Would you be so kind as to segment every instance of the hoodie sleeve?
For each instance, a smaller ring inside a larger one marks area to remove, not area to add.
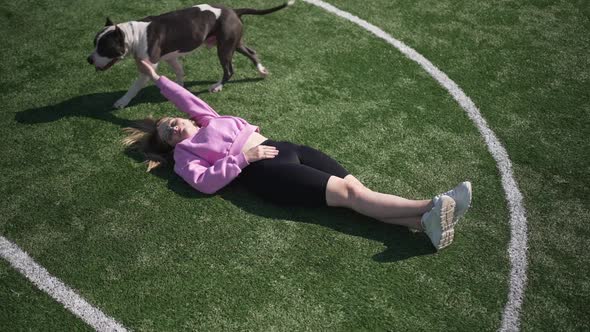
[[[181,156],[176,160],[175,167],[175,171],[188,183],[194,188],[203,193],[208,194],[212,194],[224,187],[237,177],[241,173],[242,169],[249,165],[247,161],[244,152],[234,156],[231,155],[221,159],[217,160],[213,165],[204,160],[199,158],[194,158],[188,162],[183,162],[183,157]]]
[[[181,111],[189,115],[189,117],[195,120],[199,126],[205,126],[211,118],[218,117],[220,116],[208,104],[181,86],[164,76],[161,76],[155,83],[160,89],[161,94],[165,96],[169,100]]]

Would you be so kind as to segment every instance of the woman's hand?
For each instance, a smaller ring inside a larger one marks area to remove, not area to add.
[[[139,71],[144,74],[148,76],[152,81],[156,81],[160,78],[153,66],[148,60],[144,59],[137,59],[136,57],[136,64]]]
[[[277,156],[279,152],[276,148],[277,147],[263,145],[259,145],[252,148],[245,152],[246,160],[250,163],[258,161],[264,159],[271,159]]]

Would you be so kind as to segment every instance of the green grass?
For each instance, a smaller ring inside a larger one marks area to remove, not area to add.
[[[390,46],[356,26],[302,2],[274,15],[246,18],[246,43],[257,51],[272,76],[261,81],[246,58],[235,55],[236,77],[218,94],[201,93],[201,97],[221,113],[238,115],[259,126],[267,137],[311,145],[329,153],[372,189],[414,198],[428,198],[467,178],[474,183],[474,205],[456,231],[456,244],[435,255],[425,237],[339,209],[285,209],[265,203],[235,184],[210,197],[195,192],[168,168],[149,174],[134,154],[126,153],[120,144],[121,128],[147,115],[181,114],[150,85],[125,110],[112,110],[111,105],[124,94],[136,75],[131,60],[98,75],[86,62],[94,36],[108,15],[117,23],[194,4],[187,2],[58,1],[41,3],[24,1],[0,5],[1,48],[5,55],[0,71],[2,142],[0,146],[0,233],[18,244],[50,272],[128,328],[140,331],[199,330],[394,330],[497,330],[507,297],[509,216],[497,168],[477,130],[453,99],[419,67]],[[471,97],[509,152],[524,197],[529,225],[529,281],[522,314],[523,331],[587,330],[585,310],[589,303],[589,259],[586,250],[590,171],[587,138],[589,123],[589,9],[583,1],[492,1],[479,4],[463,1],[342,1],[330,2],[374,24],[413,47],[440,68]],[[0,325],[10,330],[79,330],[87,327],[1,262]],[[201,92],[222,75],[214,50],[202,50],[184,60],[189,90]],[[275,2],[252,0],[224,2],[234,7],[268,7]],[[161,73],[172,75],[166,65]]]
[[[92,329],[64,308],[58,304],[50,297],[38,289],[21,275],[11,268],[6,261],[0,260],[0,299],[2,299],[2,310],[0,310],[0,321],[2,322],[3,330],[10,331],[18,330],[23,331],[54,331],[68,329],[68,330],[91,331]]]

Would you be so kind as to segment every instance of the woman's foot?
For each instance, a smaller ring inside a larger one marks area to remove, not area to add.
[[[457,224],[459,220],[466,212],[469,208],[471,204],[472,196],[472,189],[471,184],[468,180],[459,184],[451,190],[440,195],[435,196],[433,200],[435,203],[441,196],[445,195],[451,197],[456,202],[454,218],[453,219],[453,226]]]
[[[425,233],[427,234],[435,248],[439,251],[452,243],[454,236],[454,228],[453,217],[455,213],[455,201],[449,196],[443,194],[436,197],[433,208],[422,216],[421,223]]]

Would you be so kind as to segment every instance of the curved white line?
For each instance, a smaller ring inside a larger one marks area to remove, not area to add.
[[[504,309],[500,331],[517,331],[519,327],[519,319],[527,278],[526,274],[527,266],[527,226],[526,213],[523,203],[523,199],[513,174],[511,162],[507,152],[492,130],[488,127],[487,123],[476,106],[458,85],[423,56],[413,49],[388,34],[381,29],[360,18],[320,0],[302,0],[308,3],[319,7],[329,12],[355,23],[395,47],[410,59],[416,62],[428,72],[441,86],[445,88],[466,112],[485,140],[487,147],[497,164],[500,172],[503,186],[510,211],[510,219],[511,237],[508,251],[510,259],[511,267],[508,301]]]
[[[47,270],[38,264],[25,252],[4,237],[0,235],[0,256],[10,263],[13,267],[39,288],[66,307],[70,311],[96,330],[99,331],[127,331],[123,326],[107,315],[87,302],[72,289],[56,278],[49,274]]]

